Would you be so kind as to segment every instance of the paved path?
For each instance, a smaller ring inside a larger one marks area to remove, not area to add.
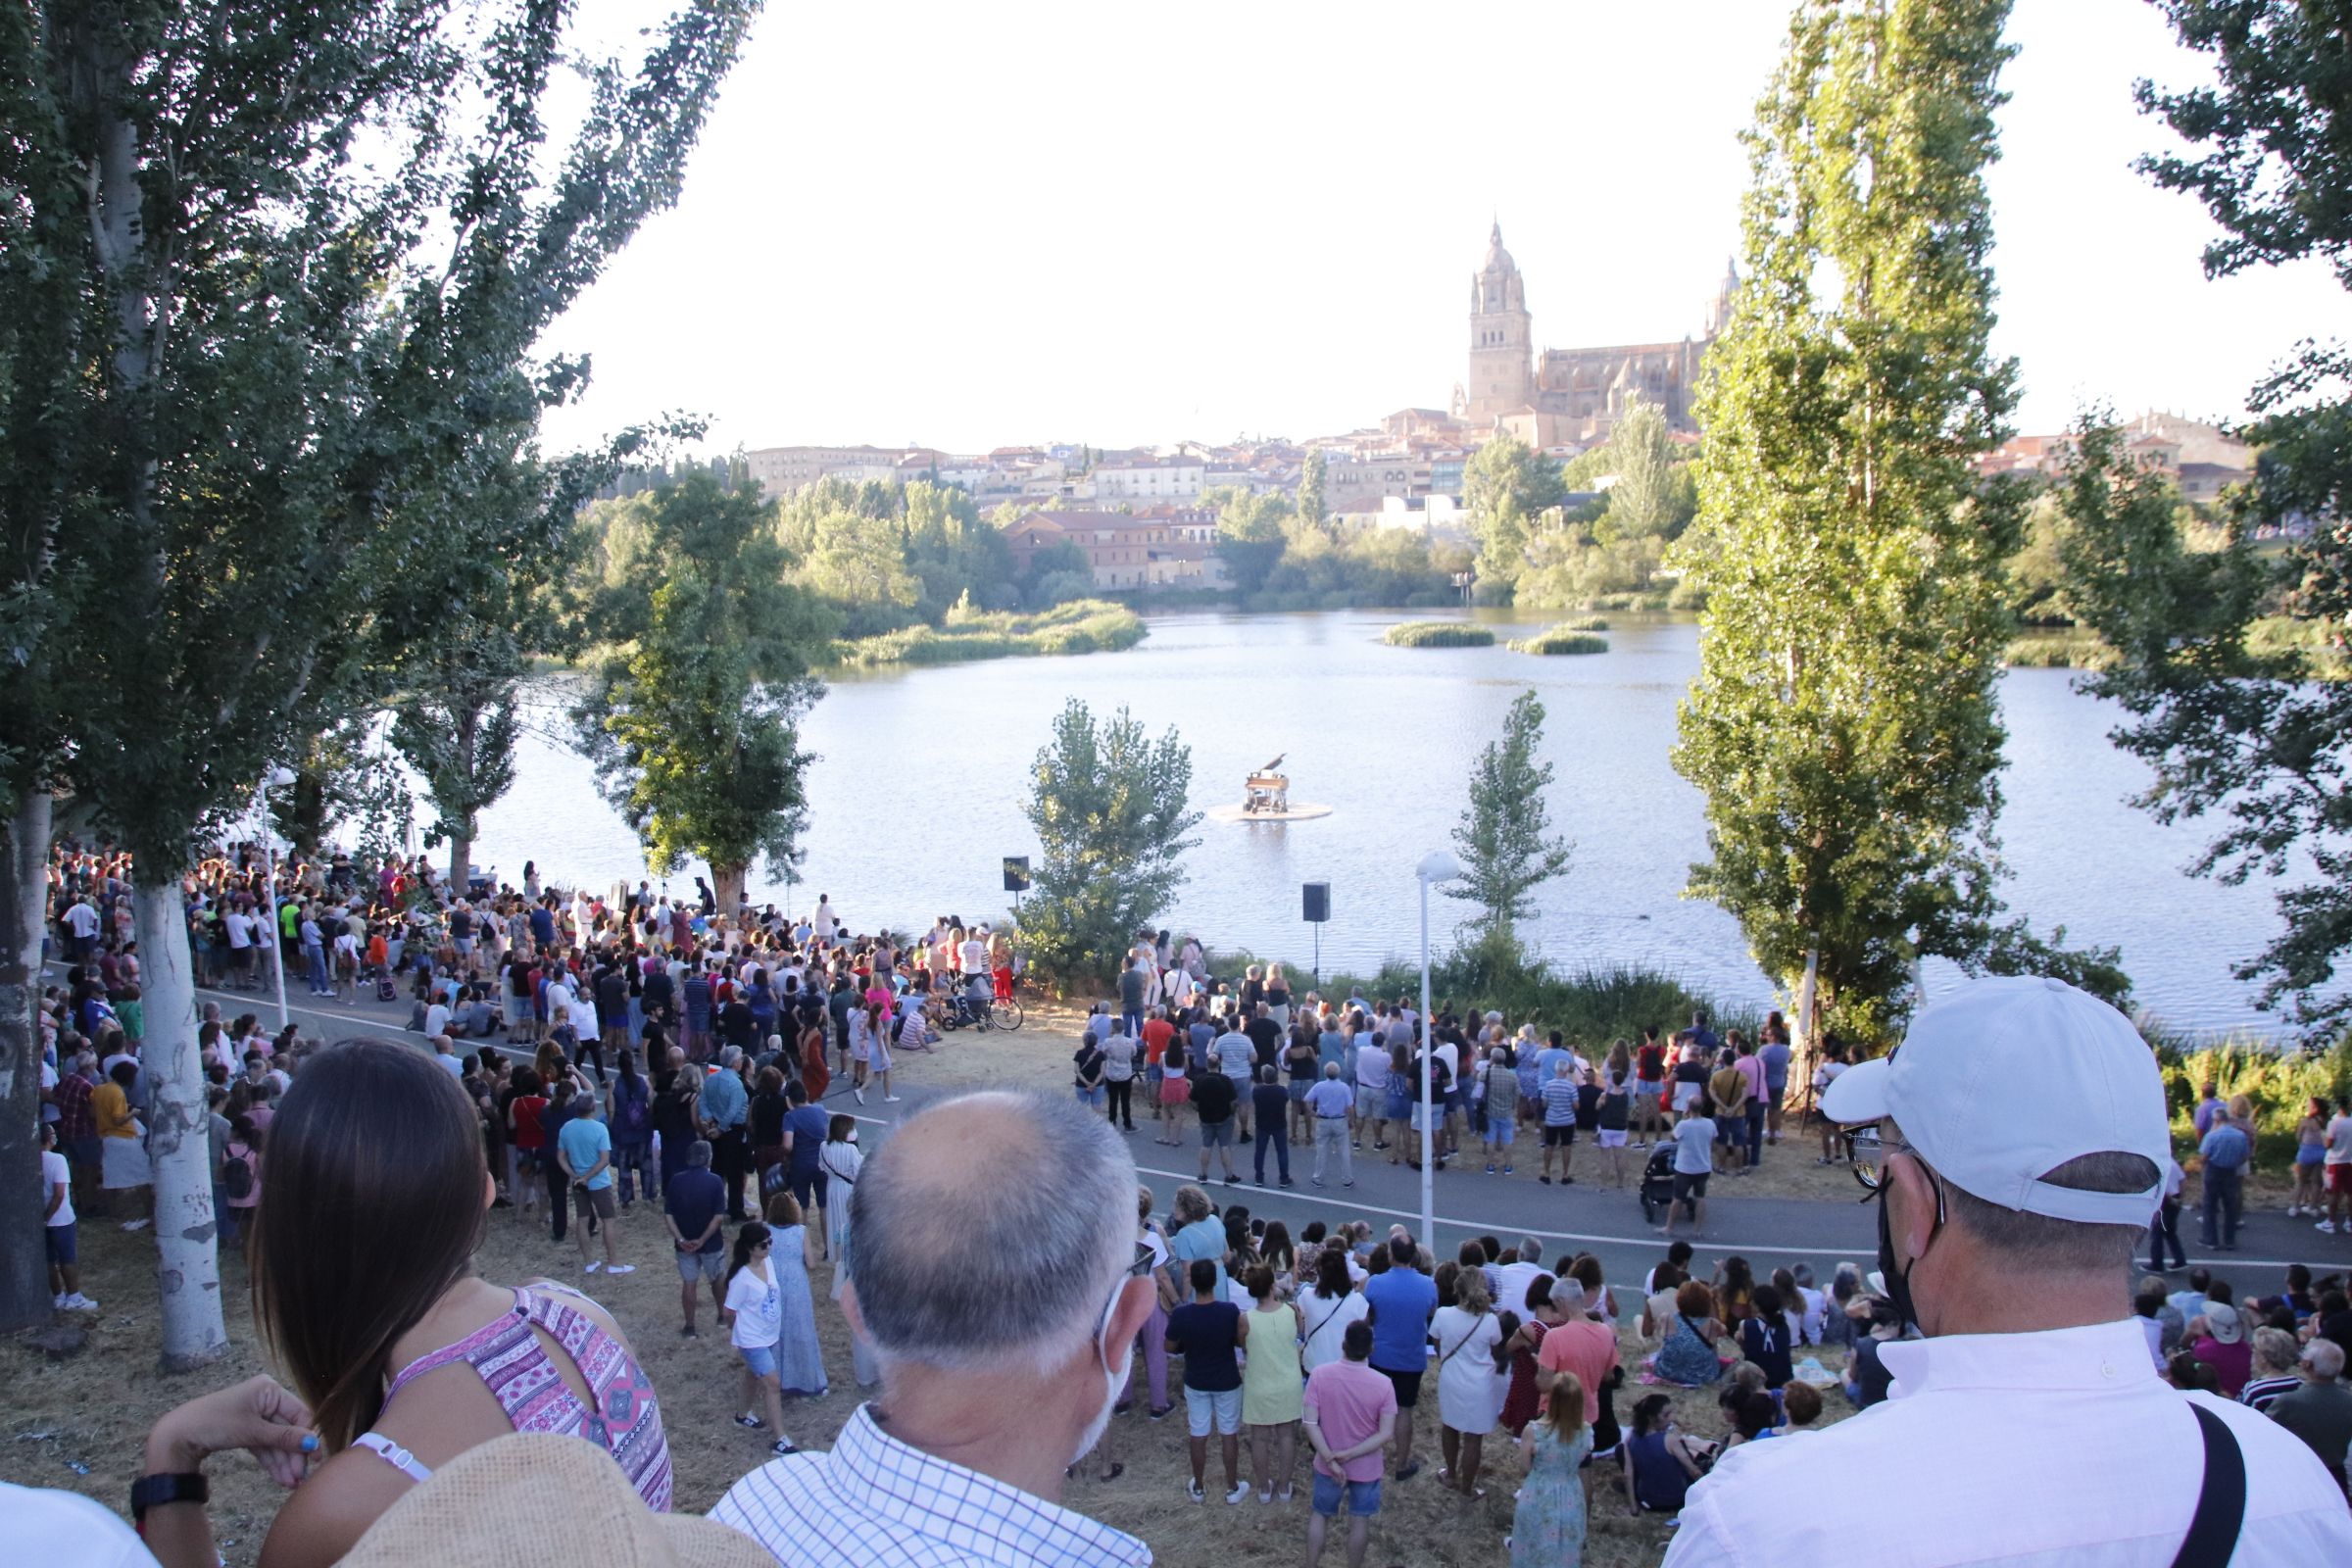
[[[1483,1161],[1442,1171],[1435,1186],[1439,1256],[1449,1257],[1465,1237],[1492,1233],[1510,1247],[1523,1235],[1536,1235],[1553,1251],[1592,1250],[1613,1283],[1638,1282],[1664,1253],[1666,1241],[1643,1222],[1634,1189],[1641,1152],[1628,1151],[1626,1190],[1595,1186],[1594,1150],[1581,1149],[1576,1186],[1544,1188],[1521,1176],[1507,1182],[1483,1175]],[[1876,1266],[1876,1214],[1854,1188],[1855,1202],[1738,1197],[1734,1179],[1717,1177],[1700,1257],[1739,1252],[1760,1272],[1807,1260],[1825,1284],[1839,1260]],[[1293,1149],[1294,1189],[1255,1186],[1247,1150],[1236,1150],[1240,1185],[1205,1184],[1219,1204],[1244,1203],[1253,1216],[1283,1219],[1296,1231],[1309,1220],[1368,1219],[1382,1232],[1392,1222],[1418,1225],[1419,1175],[1367,1148],[1357,1153],[1355,1187],[1311,1187],[1312,1151]],[[2352,1262],[2352,1238],[2320,1236],[2305,1222],[2267,1211],[2246,1214],[2236,1252],[2221,1253],[2197,1246],[2195,1213],[2183,1214],[2182,1231],[2192,1259],[2231,1278],[2242,1293],[2272,1290],[2290,1259],[2337,1268]],[[309,995],[297,976],[288,1010],[307,1030],[330,1040],[365,1032],[416,1041],[404,1030],[412,1004],[365,1001],[350,1006]],[[923,1057],[901,1054],[896,1075],[903,1102],[889,1105],[873,1093],[858,1106],[846,1080],[837,1078],[825,1102],[883,1132],[949,1092],[922,1086]],[[1126,1141],[1164,1216],[1178,1185],[1198,1180],[1197,1128],[1181,1150],[1153,1143],[1155,1123],[1144,1118]],[[276,1017],[274,995],[199,989],[200,1000],[220,1001],[228,1015],[251,1010],[269,1022]],[[1782,1146],[1779,1158],[1809,1158],[1803,1146]],[[1638,1311],[1631,1289],[1620,1292],[1620,1312]],[[1269,1150],[1268,1183],[1277,1172]]]

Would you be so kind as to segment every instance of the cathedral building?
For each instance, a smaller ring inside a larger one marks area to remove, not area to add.
[[[1497,220],[1481,269],[1472,279],[1468,378],[1455,390],[1453,413],[1476,425],[1500,429],[1537,448],[1587,446],[1606,438],[1622,412],[1637,398],[1661,407],[1675,430],[1695,431],[1692,408],[1703,357],[1727,322],[1738,276],[1730,267],[1708,308],[1703,335],[1675,342],[1536,351],[1523,277],[1502,242]]]

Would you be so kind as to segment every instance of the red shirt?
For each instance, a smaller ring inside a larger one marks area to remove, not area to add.
[[[53,1092],[55,1102],[59,1108],[58,1136],[60,1140],[88,1139],[98,1135],[90,1099],[93,1086],[77,1073],[70,1072],[62,1075]]]
[[[1141,1031],[1146,1049],[1146,1059],[1149,1064],[1155,1066],[1160,1064],[1164,1048],[1174,1032],[1174,1025],[1164,1018],[1152,1017],[1144,1023]]]

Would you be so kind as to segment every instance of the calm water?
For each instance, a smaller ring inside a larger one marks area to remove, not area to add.
[[[1764,1001],[1770,990],[1727,913],[1677,896],[1704,843],[1699,798],[1668,765],[1677,700],[1697,668],[1697,628],[1689,622],[1617,623],[1604,656],[1539,659],[1503,649],[1396,650],[1379,642],[1398,612],[1277,615],[1192,614],[1157,617],[1136,650],[1072,659],[1012,660],[837,681],[809,721],[811,824],[798,904],[825,890],[854,924],[918,926],[942,911],[978,919],[1004,909],[998,858],[1037,850],[1021,811],[1031,761],[1063,701],[1076,695],[1102,713],[1125,704],[1155,733],[1172,725],[1193,750],[1195,807],[1237,803],[1244,774],[1282,752],[1296,800],[1332,806],[1330,817],[1297,824],[1204,824],[1169,927],[1308,964],[1315,935],[1300,919],[1300,883],[1330,882],[1334,916],[1322,931],[1323,966],[1365,967],[1418,951],[1415,862],[1447,840],[1464,803],[1463,770],[1520,689],[1533,684],[1547,708],[1545,750],[1556,770],[1552,816],[1577,844],[1572,871],[1546,888],[1529,939],[1563,965],[1636,963],[1668,971],[1720,998]],[[2119,944],[2141,1004],[2181,1028],[2272,1027],[2228,967],[2265,943],[2276,922],[2266,888],[2231,888],[2180,874],[2201,841],[2194,825],[2165,829],[2124,803],[2147,774],[2105,741],[2114,711],[2073,691],[2067,671],[2014,670],[2002,683],[2010,756],[2001,827],[2011,907],[2079,941]],[[516,788],[486,815],[475,858],[516,883],[524,860],[600,885],[644,874],[632,835],[595,794],[587,765],[556,742],[526,738]],[[1467,906],[1433,897],[1432,934],[1448,930]]]

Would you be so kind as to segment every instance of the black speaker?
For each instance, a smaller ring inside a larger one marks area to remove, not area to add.
[[[1030,889],[1029,860],[1027,857],[1005,857],[1003,862],[1003,885],[1004,891],[1012,893],[1026,892]]]
[[[1312,923],[1324,923],[1330,919],[1330,895],[1329,884],[1324,882],[1303,883],[1303,920]]]

